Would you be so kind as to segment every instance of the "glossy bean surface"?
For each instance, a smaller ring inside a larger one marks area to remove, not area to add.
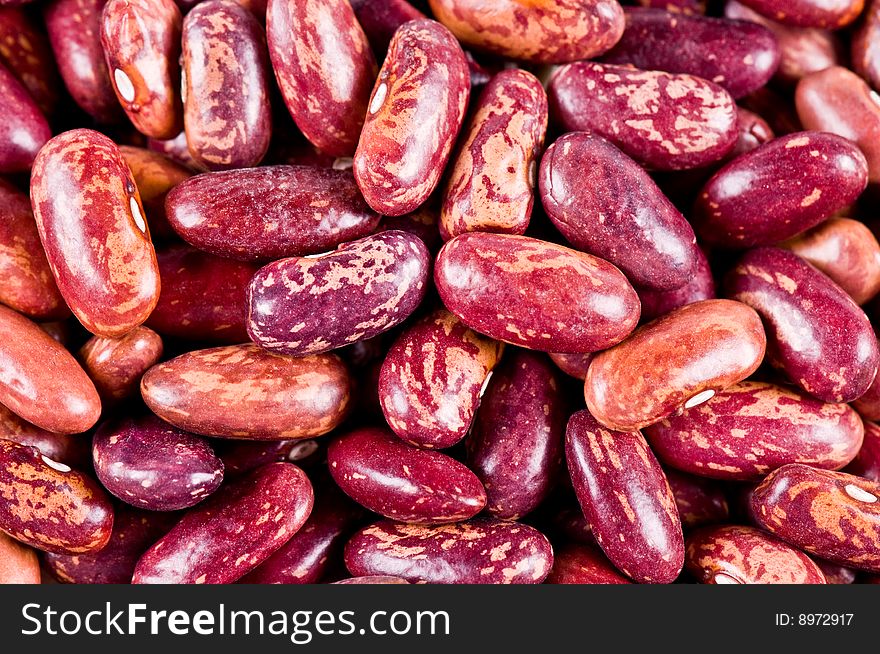
[[[80,349],[79,358],[84,368],[94,383],[103,402],[109,406],[116,402],[136,394],[143,374],[161,359],[163,352],[163,345],[161,337],[149,328],[140,326],[120,338],[112,339],[94,336]]]
[[[553,568],[545,583],[550,584],[628,584],[633,583],[615,568],[599,548],[591,545],[579,544],[568,544],[554,553],[554,561]]]
[[[31,548],[0,532],[0,585],[15,584],[39,584],[41,580],[39,561],[36,552]]]
[[[785,24],[802,27],[810,27],[836,29],[850,24],[859,16],[865,4],[865,0],[740,0],[743,4],[766,16]]]

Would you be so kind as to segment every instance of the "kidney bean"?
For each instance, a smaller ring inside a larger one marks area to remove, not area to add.
[[[818,132],[801,132],[778,138],[735,159],[719,170],[703,187],[695,205],[692,221],[697,234],[708,244],[726,248],[773,244],[799,234],[851,204],[867,186],[868,176],[866,159],[853,143],[835,135]],[[767,193],[768,188],[774,188],[772,195]]]
[[[298,358],[272,353],[251,344],[192,351],[151,368],[141,380],[141,392],[148,407],[162,419],[181,429],[204,435],[251,440],[280,440],[306,438],[329,432],[341,422],[349,405],[351,380],[343,363],[335,355],[320,355]]]
[[[594,353],[577,354],[561,353],[549,353],[549,356],[557,368],[569,376],[583,380],[586,376],[590,364],[594,356]]]
[[[873,572],[880,572],[880,483],[844,473],[821,470],[798,464],[789,464],[769,474],[751,495],[751,514],[759,527],[809,553],[842,565]]]
[[[459,44],[446,28],[434,21],[418,20],[407,23],[396,32],[370,98],[366,117],[354,158],[353,170],[358,184],[368,204],[379,213],[396,216],[411,212],[424,203],[437,186],[464,118],[470,88],[467,62]]]
[[[190,177],[192,173],[186,168],[157,152],[142,148],[129,146],[120,146],[119,150],[132,173],[144,207],[152,238],[156,240],[169,240],[176,236],[167,219],[165,208],[165,199],[171,189]]]
[[[5,500],[0,506],[0,529],[21,542],[44,551],[74,554],[98,551],[108,543],[113,522],[113,510],[107,495],[91,478],[43,455],[36,448],[0,439],[0,496]]]
[[[148,328],[140,326],[120,338],[114,339],[94,336],[81,348],[79,355],[82,365],[93,381],[105,405],[109,406],[136,393],[142,376],[147,370],[159,361],[163,353],[163,344],[160,336]]]
[[[455,584],[535,584],[543,582],[550,571],[553,561],[552,547],[544,535],[533,528],[519,523],[483,518],[463,523],[435,526],[413,525],[382,521],[361,530],[354,535],[345,547],[345,565],[354,576],[377,575],[390,575],[403,578],[412,583]]]
[[[515,69],[499,72],[483,90],[461,144],[444,191],[439,226],[444,240],[469,231],[482,231],[523,234],[529,225],[534,198],[534,175],[547,126],[547,95],[537,78],[523,70]]]
[[[270,0],[267,15],[267,31],[269,50],[276,79],[290,114],[306,138],[322,151],[334,156],[353,156],[366,112],[371,89],[377,73],[376,62],[365,34],[347,0]]]
[[[69,310],[59,292],[41,244],[28,197],[6,181],[0,179],[0,302],[30,317],[38,319],[60,319],[69,316]]]
[[[96,473],[103,485],[114,495],[132,506],[153,511],[173,511],[190,507],[200,502],[217,490],[223,480],[223,465],[206,439],[181,431],[151,414],[136,418],[128,417],[103,424],[93,438],[92,451]]]
[[[84,432],[96,423],[101,411],[100,399],[90,379],[66,349],[32,322],[8,308],[0,306],[0,333],[8,336],[0,341],[0,402],[22,418],[44,429],[54,432],[67,434]]]
[[[380,56],[385,54],[394,34],[401,25],[412,20],[424,19],[425,15],[406,0],[350,0],[350,4],[375,53]]]
[[[875,88],[880,88],[880,5],[875,0],[871,0],[858,26],[852,35],[850,52],[852,68]]]
[[[671,488],[683,527],[687,529],[708,524],[727,522],[730,513],[727,499],[722,486],[715,481],[695,476],[688,475],[672,469],[665,469],[664,473]]]
[[[645,171],[610,142],[593,134],[576,132],[564,135],[548,148],[541,161],[539,177],[540,196],[547,215],[569,242],[579,249],[603,258],[619,267],[634,284],[658,290],[678,289],[691,279],[697,256],[694,233],[687,221],[663,194]]]
[[[623,340],[637,324],[639,313],[638,299],[629,282],[616,268],[604,260],[554,244],[522,236],[474,232],[458,236],[445,244],[435,261],[434,280],[444,305],[470,327],[495,339],[532,349],[555,352],[582,353],[606,348]]]
[[[667,11],[687,15],[695,15],[704,14],[706,10],[707,0],[636,0],[635,4],[645,7],[650,7],[663,9]]]
[[[132,580],[133,584],[217,584],[234,582],[255,568],[299,531],[313,509],[314,495],[311,483],[299,468],[289,463],[273,463],[262,467],[222,489],[206,502],[190,511],[163,537],[146,551],[137,563]]]
[[[880,375],[877,375],[871,385],[865,393],[850,404],[857,410],[864,419],[873,421],[880,420],[880,379]]]
[[[851,296],[857,304],[864,304],[880,292],[880,245],[868,227],[858,221],[847,218],[831,218],[794,238],[784,242],[779,246],[797,254],[829,277]]]
[[[0,585],[13,584],[37,584],[41,582],[40,568],[36,551],[0,532]]]
[[[765,118],[774,133],[778,136],[787,135],[802,130],[791,98],[782,92],[770,86],[766,86],[740,100],[741,106],[757,113]]]
[[[686,568],[700,583],[713,584],[826,584],[825,576],[815,562],[804,554],[781,541],[754,528],[742,526],[722,526],[701,529],[687,538]]]
[[[646,434],[655,453],[667,465],[694,474],[721,479],[757,481],[769,472],[789,463],[801,463],[832,470],[843,468],[856,456],[862,444],[864,428],[858,414],[846,404],[827,404],[797,391],[765,382],[751,381],[738,384],[718,393],[701,405],[646,428]]]
[[[188,148],[185,131],[181,131],[178,135],[171,139],[165,140],[147,139],[147,143],[148,149],[163,155],[170,159],[174,162],[187,168],[193,171],[203,172],[208,169],[197,161],[190,152]]]
[[[435,524],[459,522],[473,517],[486,506],[486,493],[479,479],[465,466],[447,455],[418,448],[404,443],[385,430],[378,428],[362,428],[348,433],[331,443],[328,450],[328,463],[331,474],[339,487],[354,500],[371,511],[387,518],[414,524]]]
[[[644,288],[636,288],[642,307],[641,316],[643,321],[651,321],[680,307],[700,301],[716,298],[716,291],[715,282],[706,256],[698,246],[695,250],[695,267],[691,272],[690,281],[677,289],[662,291]]]
[[[880,483],[880,426],[873,422],[864,421],[864,441],[856,456],[843,471],[876,482]]]
[[[47,257],[62,296],[83,326],[94,334],[111,338],[122,336],[144,322],[158,302],[160,283],[156,259],[138,192],[131,173],[115,144],[105,136],[89,129],[76,129],[53,137],[41,151],[34,164],[30,190],[36,222]]]
[[[408,584],[409,582],[399,577],[384,575],[365,575],[367,576],[353,577],[333,582],[333,584],[343,584],[350,585],[354,584],[363,585],[375,585],[398,584]]]
[[[200,4],[187,14],[183,22],[182,52],[183,72],[183,112],[186,140],[191,154],[198,163],[208,169],[217,170],[255,166],[267,152],[271,131],[271,119],[268,82],[268,58],[264,32],[257,20],[250,12],[231,0],[210,0]]]
[[[176,513],[147,512],[120,505],[115,510],[113,529],[108,544],[99,551],[87,554],[72,555],[68,554],[48,553],[43,556],[43,560],[53,575],[61,582],[83,584],[130,584],[138,560],[149,547],[167,533],[181,517]]]
[[[591,545],[577,544],[568,544],[554,554],[554,560],[553,567],[545,583],[550,584],[631,584],[631,581],[619,573],[599,548]]]
[[[224,465],[224,478],[229,479],[240,476],[265,464],[278,461],[299,462],[301,452],[310,450],[314,452],[318,446],[316,441],[310,440],[288,440],[253,442],[217,440],[212,444],[217,455]]]
[[[677,577],[683,565],[684,549],[681,523],[671,490],[663,472],[639,432],[615,432],[602,427],[588,411],[579,411],[570,418],[566,431],[566,459],[574,488],[587,521],[590,525],[598,543],[613,564],[630,578],[642,583],[669,583]]]
[[[746,5],[762,15],[770,17],[784,24],[802,27],[810,27],[835,29],[843,27],[853,22],[860,14],[864,5],[864,0],[740,0],[742,4]]]
[[[648,167],[661,170],[676,170],[700,167],[719,161],[729,153],[736,141],[736,106],[730,95],[720,86],[692,75],[682,75],[656,71],[643,71],[624,66],[586,62],[580,62],[560,67],[547,85],[551,116],[566,131],[589,131],[608,139],[627,154]]]
[[[4,119],[0,124],[0,173],[9,173],[26,172],[30,169],[39,150],[51,136],[50,128],[45,118],[27,90],[5,66],[0,62],[0,94],[4,99]]]
[[[726,300],[706,300],[680,307],[642,327],[620,345],[598,354],[592,362],[585,381],[585,397],[588,408],[602,425],[620,431],[632,431],[657,422],[683,407],[690,408],[708,400],[717,392],[745,379],[759,367],[765,353],[766,339],[758,314],[743,303]]]
[[[433,203],[429,203],[420,207],[411,213],[400,216],[383,216],[377,231],[400,230],[411,234],[419,238],[433,255],[439,249],[443,242],[438,228],[439,218],[439,210],[432,206]]]
[[[369,235],[378,226],[380,218],[363,200],[351,172],[308,166],[273,166],[202,174],[180,183],[168,194],[166,205],[168,218],[176,233],[195,246],[214,255],[245,260],[267,260],[321,253],[347,242]]]
[[[546,64],[561,63],[592,58],[605,52],[619,40],[624,28],[623,11],[616,0],[557,0],[535,3],[512,0],[428,0],[434,15],[465,45],[506,58]]]
[[[472,430],[467,440],[467,463],[484,484],[488,498],[487,511],[492,517],[515,520],[531,512],[547,498],[554,486],[563,458],[563,439],[568,406],[562,393],[560,375],[546,357],[532,352],[516,350],[510,352],[495,372],[487,387]]]
[[[376,336],[399,324],[413,312],[424,297],[430,266],[430,255],[422,242],[416,237],[401,231],[387,231],[343,245],[335,251],[316,257],[287,258],[266,265],[255,274],[248,288],[248,333],[254,342],[267,349],[299,356],[324,352]],[[315,316],[334,316],[332,321],[316,321]]]
[[[735,98],[740,98],[764,86],[771,78],[779,65],[780,51],[773,33],[765,27],[749,22],[674,13],[657,9],[629,8],[625,10],[626,28],[620,41],[601,60],[614,64],[630,64],[640,69],[689,74],[714,82],[724,88]]]
[[[140,132],[151,138],[168,139],[177,135],[183,127],[182,107],[179,94],[182,14],[173,0],[108,0],[102,15],[101,43],[116,96],[129,118]]]
[[[857,572],[849,568],[818,559],[814,562],[822,572],[826,580],[827,584],[845,585],[855,583]]]
[[[42,112],[48,115],[53,113],[59,99],[60,80],[48,40],[32,15],[25,10],[14,7],[1,7],[0,12],[0,63],[10,70],[25,87]]]
[[[16,415],[4,406],[0,405],[0,437],[20,444],[36,447],[46,457],[74,468],[87,468],[91,463],[90,447],[87,438],[55,433],[29,423]]]
[[[101,43],[102,11],[108,0],[52,0],[44,5],[43,14],[50,42],[60,74],[68,91],[78,106],[100,123],[115,123],[122,117],[123,113],[114,92]]]
[[[744,302],[759,312],[767,329],[770,361],[805,391],[826,402],[849,402],[863,395],[872,384],[880,359],[876,338],[867,316],[840,287],[795,254],[778,248],[756,248],[746,253],[728,274],[725,283],[728,297]]]
[[[737,143],[729,155],[731,159],[751,151],[775,138],[773,131],[765,119],[756,113],[742,107],[737,107],[738,135]]]
[[[388,351],[381,368],[379,380],[379,395],[382,411],[389,426],[400,438],[414,445],[429,448],[447,448],[463,439],[471,427],[485,384],[501,357],[503,344],[474,333],[454,315],[439,309],[406,329]]]

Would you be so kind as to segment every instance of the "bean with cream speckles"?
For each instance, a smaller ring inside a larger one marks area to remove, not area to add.
[[[367,236],[379,225],[380,217],[368,207],[361,196],[351,171],[309,166],[269,166],[257,168],[208,173],[194,177],[177,185],[168,195],[166,205],[168,218],[175,231],[189,243],[211,254],[243,260],[268,260],[326,252],[341,244]]]
[[[51,115],[59,100],[61,84],[48,39],[35,16],[26,10],[18,7],[1,7],[0,12],[0,63],[10,70],[23,84],[44,114]]]
[[[574,247],[603,258],[619,267],[635,285],[659,290],[678,289],[691,280],[698,255],[694,233],[687,221],[657,187],[646,172],[610,142],[594,134],[576,132],[564,135],[548,148],[542,157],[539,175],[540,196],[548,217]]]
[[[0,126],[0,173],[13,173],[26,172],[30,169],[39,150],[51,138],[51,131],[48,122],[26,89],[4,65],[0,62],[0,95],[4,100],[4,118]]]
[[[794,253],[777,248],[756,248],[746,253],[729,273],[725,281],[726,296],[752,306],[761,316],[767,330],[769,360],[805,391],[826,402],[847,402],[857,399],[869,389],[875,376],[880,358],[877,340],[867,316],[841,288]]]
[[[713,175],[700,192],[692,216],[694,227],[701,240],[710,245],[730,248],[772,244],[799,234],[853,203],[867,186],[868,178],[867,160],[855,144],[836,135],[817,132],[799,132],[775,139],[733,160]]]
[[[588,409],[602,425],[621,431],[632,431],[657,422],[683,407],[690,408],[708,400],[717,392],[745,379],[758,368],[765,354],[766,338],[758,313],[744,304],[727,300],[706,300],[681,307],[643,326],[620,345],[600,353],[593,359],[585,381],[585,396]]]
[[[730,514],[724,486],[716,481],[700,477],[685,474],[673,469],[665,469],[665,474],[671,488],[683,527],[689,529],[703,525],[727,522]]]
[[[379,397],[383,414],[391,429],[405,441],[426,448],[449,448],[464,438],[471,426],[486,382],[501,356],[503,344],[475,333],[448,311],[439,310],[407,328],[387,352],[379,375]]]
[[[179,96],[180,82],[180,70],[179,66],[182,14],[173,0],[109,0],[103,9],[101,41],[116,96],[129,118],[141,133],[154,139],[169,139],[177,135],[183,127],[181,100]]]
[[[690,535],[687,540],[686,568],[700,583],[713,584],[826,584],[825,576],[815,562],[801,552],[778,539],[752,527],[740,526],[723,526],[702,529]]]
[[[862,445],[857,455],[844,471],[872,481],[880,483],[880,426],[873,422],[864,421],[865,434]]]
[[[637,432],[616,432],[605,428],[587,411],[580,411],[570,418],[566,431],[566,458],[573,485],[584,514],[600,546],[614,565],[630,578],[642,583],[670,583],[677,577],[683,565],[684,547],[681,524],[674,498],[663,472],[641,434]]]
[[[367,39],[348,0],[270,0],[267,13],[267,32],[270,56],[281,93],[294,120],[307,139],[322,151],[334,156],[353,156],[356,147],[372,86],[376,76],[376,62]]]
[[[520,523],[481,518],[469,522],[435,526],[413,525],[382,521],[361,530],[354,535],[345,548],[345,565],[354,576],[385,575],[401,577],[413,583],[460,584],[541,584],[549,573],[553,562],[552,548],[546,537],[534,528]]]
[[[162,419],[182,429],[202,435],[253,440],[281,440],[305,438],[324,434],[335,428],[344,418],[350,402],[351,379],[343,363],[334,355],[327,354],[298,358],[272,353],[252,344],[246,344],[193,351],[151,368],[141,380],[141,392],[147,406]]]
[[[714,278],[707,258],[701,248],[697,247],[695,266],[691,273],[691,280],[677,289],[662,291],[644,288],[636,288],[642,307],[642,321],[649,321],[666,314],[675,309],[695,302],[716,298],[716,288]]]
[[[79,356],[84,368],[94,383],[103,402],[107,406],[136,394],[143,374],[161,359],[163,352],[163,345],[161,337],[149,328],[139,326],[121,338],[113,339],[94,336],[80,349]]]
[[[568,406],[562,391],[562,379],[547,357],[538,353],[521,350],[513,350],[508,352],[487,386],[471,432],[466,440],[468,464],[484,484],[488,499],[487,512],[495,518],[518,519],[538,507],[553,490],[563,457],[563,439]]]
[[[547,100],[545,91],[538,80],[526,71],[517,69],[503,71],[495,76],[483,90],[455,160],[444,192],[439,225],[441,234],[445,240],[469,231],[482,231],[523,234],[529,225],[534,198],[534,173],[543,143],[547,125]]]
[[[821,470],[798,464],[790,464],[771,473],[752,493],[750,506],[752,517],[760,527],[810,554],[847,566],[872,572],[880,572],[880,483],[845,473]]]
[[[54,552],[73,554],[98,551],[106,545],[110,537],[113,521],[113,510],[109,498],[96,482],[86,475],[45,457],[35,448],[0,439],[0,510],[0,530],[37,549]]]
[[[619,572],[598,547],[585,544],[567,544],[554,554],[554,561],[553,568],[545,583],[550,584],[631,584],[632,582]]]
[[[796,390],[765,382],[747,381],[719,392],[706,402],[646,428],[645,432],[654,451],[664,464],[694,474],[729,480],[756,481],[774,469],[790,463],[802,463],[825,469],[840,470],[854,458],[862,444],[864,429],[858,414],[847,405],[825,403]]]
[[[561,67],[553,75],[548,86],[551,117],[566,131],[590,131],[608,139],[630,156],[650,168],[662,170],[677,170],[701,167],[717,162],[731,151],[737,139],[737,110],[731,95],[718,85],[695,76],[654,71],[642,71],[630,67],[588,62],[579,62]]]
[[[463,121],[470,90],[468,65],[460,46],[450,32],[437,22],[424,19],[408,22],[396,32],[370,98],[366,118],[354,158],[354,174],[367,203],[378,213],[395,216],[409,213],[424,203],[438,184]]]
[[[464,465],[444,454],[414,447],[403,442],[385,429],[377,428],[361,428],[346,434],[334,441],[328,449],[328,466],[336,484],[353,499],[371,511],[389,519],[415,524],[437,524],[459,522],[472,518],[486,506],[486,493],[479,479]]]
[[[135,418],[129,417],[106,423],[99,428],[92,441],[92,451],[96,474],[104,486],[114,495],[131,506],[153,511],[173,511],[187,508],[200,502],[217,490],[223,480],[223,464],[216,456],[207,440],[175,428],[151,414]]]
[[[782,23],[793,26],[836,29],[847,26],[858,18],[865,4],[865,0],[739,0],[742,4],[747,6],[759,13]]]
[[[141,198],[146,214],[145,218],[150,227],[150,233],[154,240],[167,240],[176,236],[168,222],[165,209],[165,200],[170,190],[191,176],[191,171],[161,154],[147,149],[128,146],[120,146],[120,151],[131,171]]]
[[[266,349],[298,356],[324,352],[376,336],[401,323],[418,307],[426,292],[431,258],[424,244],[416,237],[401,231],[387,231],[343,245],[333,252],[315,257],[297,257],[280,260],[262,267],[253,277],[248,290],[248,333],[253,341]],[[320,316],[333,317],[332,321],[315,319]]]
[[[117,146],[103,134],[87,129],[75,129],[56,136],[45,145],[35,162],[31,177],[30,194],[39,233],[59,290],[76,317],[93,334],[112,338],[122,336],[144,322],[158,302],[160,283],[156,258],[134,179]]]
[[[0,585],[15,584],[37,584],[41,583],[40,567],[36,552],[31,548],[19,542],[0,532]]]
[[[186,513],[173,529],[145,552],[138,562],[132,580],[136,584],[222,584],[236,581],[255,568],[291,538],[305,523],[313,508],[314,496],[312,485],[302,470],[290,463],[272,463],[258,469],[241,479],[224,487],[206,502]]]
[[[524,2],[520,0],[428,0],[435,16],[449,28],[463,44],[509,59],[516,59],[545,64],[566,62],[592,58],[606,51],[618,41],[624,29],[623,11],[616,0],[553,0],[538,2]]]
[[[21,444],[35,447],[44,455],[50,459],[77,469],[86,469],[90,464],[91,454],[88,439],[76,435],[60,434],[36,426],[22,419],[0,403],[0,435],[5,439]]]
[[[445,244],[435,261],[434,280],[444,305],[472,329],[496,339],[524,347],[548,352],[581,353],[596,351],[620,342],[635,328],[639,315],[639,302],[634,290],[622,273],[610,263],[596,257],[554,244],[522,236],[473,232],[456,237]]]
[[[210,170],[221,170],[254,166],[264,157],[271,137],[271,120],[268,79],[268,56],[263,28],[249,11],[231,0],[210,0],[197,5],[184,19],[182,48],[184,125],[189,151],[198,163]]]

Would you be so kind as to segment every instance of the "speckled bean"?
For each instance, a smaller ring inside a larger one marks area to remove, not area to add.
[[[87,469],[91,461],[90,445],[88,438],[83,438],[77,435],[59,434],[36,426],[24,420],[15,414],[5,406],[0,405],[0,437],[24,445],[36,447],[42,454],[51,459],[77,469]]]
[[[553,568],[545,583],[550,584],[630,584],[633,583],[618,571],[599,548],[591,545],[581,544],[568,544],[555,552]]]
[[[51,138],[51,130],[45,118],[25,87],[4,65],[0,62],[0,95],[4,100],[4,118],[0,124],[0,173],[13,173],[26,172],[30,169],[39,150]]]
[[[41,580],[40,567],[36,552],[31,548],[0,532],[0,585],[15,584],[39,584]]]
[[[697,247],[695,268],[691,271],[691,279],[684,285],[677,289],[662,291],[643,288],[636,288],[641,304],[643,321],[650,321],[680,307],[700,301],[716,298],[716,288],[714,278],[707,258],[701,248]]]
[[[165,200],[170,190],[191,176],[191,171],[162,154],[147,149],[128,146],[120,146],[120,152],[128,165],[136,184],[146,216],[152,238],[166,240],[173,238],[175,234],[168,222],[165,209]]]
[[[1,7],[0,12],[0,63],[10,70],[24,86],[44,114],[50,115],[57,105],[61,83],[48,39],[36,17],[24,9],[13,7]]]
[[[713,480],[685,474],[673,469],[665,469],[665,474],[673,494],[682,525],[686,529],[691,529],[703,525],[727,522],[730,514],[729,506],[723,485]]]
[[[864,6],[864,0],[739,0],[745,5],[759,13],[785,24],[794,26],[836,29],[848,25],[858,18]]]
[[[873,422],[865,421],[864,426],[865,431],[863,443],[857,455],[844,471],[872,481],[880,483],[880,426]]]
[[[114,339],[94,336],[85,343],[79,352],[79,358],[94,384],[106,407],[136,394],[143,374],[161,359],[163,352],[162,338],[155,332],[148,328],[140,326],[120,338]]]

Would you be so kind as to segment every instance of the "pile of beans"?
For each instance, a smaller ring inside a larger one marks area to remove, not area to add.
[[[880,83],[880,0],[643,0],[625,7],[607,0],[0,0],[0,582],[141,583],[879,583],[880,554],[880,352],[872,323],[880,318]]]

